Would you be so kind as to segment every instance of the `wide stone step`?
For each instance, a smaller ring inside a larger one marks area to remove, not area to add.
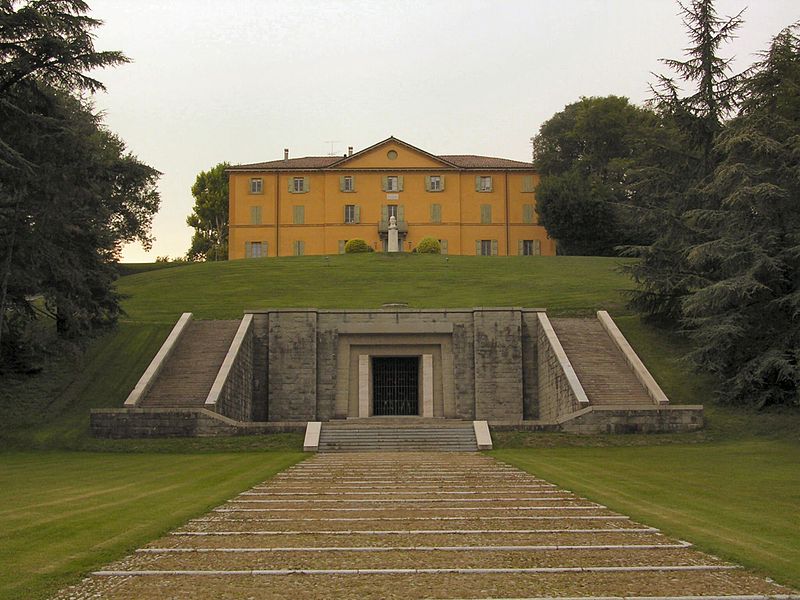
[[[555,318],[551,322],[560,342],[572,365],[579,380],[592,404],[601,405],[652,405],[652,399],[630,368],[621,352],[597,319]]]
[[[189,323],[177,346],[160,373],[149,392],[140,403],[140,407],[199,407],[203,406],[239,325],[239,321],[229,320],[225,321],[193,321]]]
[[[321,429],[319,444],[319,452],[366,451],[477,451],[477,443],[472,425],[460,423],[458,427],[451,426],[447,427],[372,427],[364,425],[348,426],[329,426],[326,422]]]

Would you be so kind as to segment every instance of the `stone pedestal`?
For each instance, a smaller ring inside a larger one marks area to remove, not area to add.
[[[399,252],[399,238],[397,226],[395,217],[391,216],[389,220],[388,237],[388,246],[387,248],[388,252]]]

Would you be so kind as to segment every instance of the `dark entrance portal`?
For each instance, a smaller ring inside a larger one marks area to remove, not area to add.
[[[403,416],[418,415],[419,357],[372,357],[373,383],[373,393],[374,399],[373,414],[377,416]]]

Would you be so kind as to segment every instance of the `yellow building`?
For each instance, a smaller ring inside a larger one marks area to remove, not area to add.
[[[402,251],[410,251],[426,236],[440,240],[443,253],[455,255],[555,255],[555,243],[538,222],[534,190],[539,180],[530,163],[499,158],[469,155],[433,155],[395,138],[391,137],[364,150],[341,157],[315,157],[289,158],[287,149],[282,160],[236,166],[229,169],[229,259],[267,256],[317,255],[343,253],[346,240],[363,238],[378,252],[386,249],[389,216],[396,216]]]

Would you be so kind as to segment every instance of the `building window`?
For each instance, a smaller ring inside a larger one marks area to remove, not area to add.
[[[521,250],[520,254],[524,256],[537,256],[541,255],[541,244],[540,240],[521,240]]]
[[[356,205],[349,204],[344,206],[344,223],[349,224],[354,224],[359,222],[359,211]]]
[[[522,204],[522,220],[524,224],[534,224],[534,208],[533,204]]]
[[[440,246],[440,250],[442,255],[447,255],[448,253],[448,241],[445,239],[439,239]]]
[[[267,242],[245,242],[245,258],[258,258],[267,255]]]
[[[492,178],[491,176],[476,176],[476,191],[481,192],[493,192]]]
[[[480,243],[480,256],[492,256],[492,240],[480,240],[479,245]]]
[[[395,192],[399,191],[399,185],[397,176],[388,176],[386,179],[386,192]]]
[[[388,205],[387,206],[387,220],[393,216],[399,221],[398,212],[398,205],[392,204]]]
[[[387,158],[390,160],[396,160],[398,156],[398,153],[394,150],[389,150],[387,153]]]
[[[263,178],[250,178],[250,194],[263,194]]]
[[[521,191],[524,193],[531,193],[535,192],[534,176],[530,175],[527,175],[523,177],[522,183],[522,187]]]
[[[492,209],[491,205],[487,204],[482,204],[480,208],[481,212],[481,224],[492,224]]]
[[[426,176],[425,180],[426,186],[426,191],[431,192],[440,192],[444,190],[444,176],[434,175],[436,176]]]
[[[258,206],[250,206],[250,224],[255,225],[262,224],[262,208],[259,204]]]
[[[441,213],[441,204],[436,203],[431,205],[431,213],[430,217],[431,219],[431,223],[441,223],[442,218]]]
[[[304,214],[304,205],[297,205],[293,207],[293,224],[297,225],[301,225],[305,223]]]
[[[293,189],[295,193],[300,193],[305,192],[305,179],[302,177],[293,177]]]
[[[304,256],[304,241],[300,240],[293,241],[293,256]]]
[[[340,191],[345,192],[355,192],[354,184],[354,180],[353,176],[342,176],[340,179]]]

